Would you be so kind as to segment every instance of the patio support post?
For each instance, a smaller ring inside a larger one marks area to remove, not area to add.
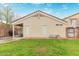
[[[13,39],[15,36],[15,32],[14,23],[12,26],[13,28],[12,27],[13,34],[12,32]]]

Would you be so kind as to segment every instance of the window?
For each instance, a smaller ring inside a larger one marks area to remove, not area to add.
[[[70,38],[75,37],[75,29],[73,28],[67,28],[67,37],[72,37]]]
[[[56,24],[56,26],[63,26],[63,24]]]
[[[70,38],[74,37],[74,34],[73,33],[68,33],[68,37],[72,37]]]
[[[74,32],[74,29],[70,28],[72,29],[68,29],[69,34],[70,33]]]

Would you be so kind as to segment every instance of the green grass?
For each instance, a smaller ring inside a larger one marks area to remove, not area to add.
[[[3,44],[0,44],[0,56],[79,56],[79,40],[61,40],[49,39],[51,40],[47,39],[49,40],[45,39],[47,40],[43,39],[27,39],[29,40],[22,39],[24,40],[20,40],[16,41]]]

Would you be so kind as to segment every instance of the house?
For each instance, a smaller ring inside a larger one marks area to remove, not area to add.
[[[62,20],[63,19],[59,19],[59,18],[46,13],[38,10],[38,11],[32,13],[28,15],[25,15],[25,16],[18,19],[12,22],[13,28],[13,37],[17,36],[27,38],[31,37],[29,38],[34,37],[38,37],[36,38],[43,37],[41,38],[45,37],[43,38],[53,37],[57,37],[66,38],[66,32],[67,22]],[[15,34],[16,28],[17,30],[17,34]]]
[[[41,37],[44,38],[42,37],[47,38],[51,37],[55,38],[59,37],[60,38],[79,38],[79,13],[69,16],[63,19],[59,19],[59,18],[44,12],[40,11],[35,11],[37,12],[34,12],[28,15],[25,15],[25,16],[13,21],[12,23],[13,27],[13,37],[20,36],[18,37],[30,38],[28,37],[32,38],[30,37],[34,38],[32,37],[39,37],[37,38]]]
[[[66,33],[66,37],[69,38],[79,38],[79,13],[76,13],[76,14],[69,16],[63,19],[67,22]]]

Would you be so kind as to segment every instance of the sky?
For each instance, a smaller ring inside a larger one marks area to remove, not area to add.
[[[38,10],[40,10],[47,13],[57,17],[61,19],[62,19],[69,16],[79,12],[79,3],[8,3],[6,4],[0,4],[0,8],[4,6],[9,6],[13,11],[13,12],[19,16],[22,16],[27,15]]]

